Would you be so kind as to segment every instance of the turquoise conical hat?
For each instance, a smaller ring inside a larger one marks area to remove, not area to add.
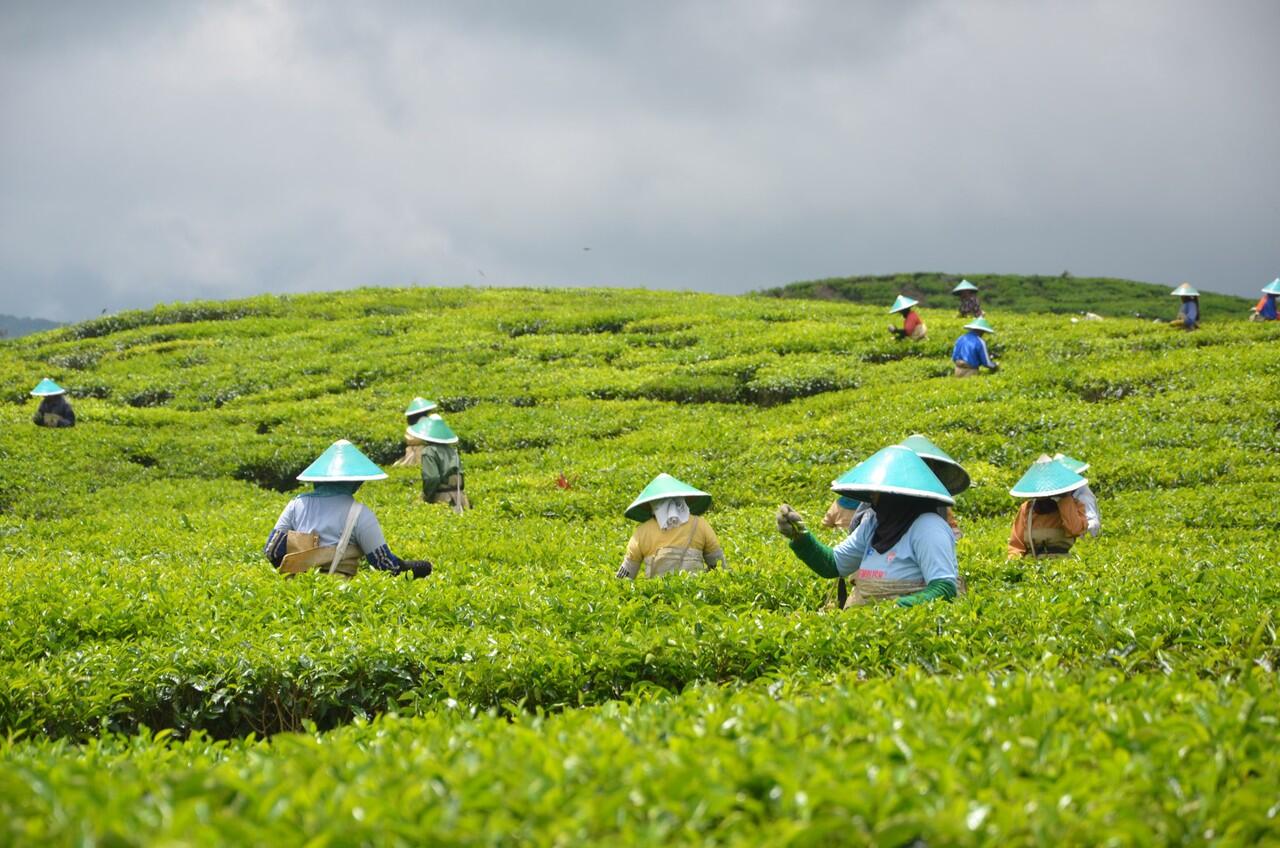
[[[1083,461],[1061,453],[1053,455],[1053,459],[1063,465],[1074,473],[1081,475],[1089,468],[1089,463]]]
[[[994,329],[985,317],[980,317],[963,326],[965,329],[974,330],[991,333],[995,333]]]
[[[946,504],[954,504],[954,500],[938,478],[915,452],[898,444],[882,449],[834,481],[831,488],[838,494],[869,502],[872,493],[900,494],[936,500]]]
[[[1169,293],[1174,296],[1186,296],[1197,297],[1201,294],[1195,288],[1188,283],[1183,283]]]
[[[50,378],[43,378],[30,393],[34,396],[51,396],[65,394],[65,390]]]
[[[404,413],[406,417],[416,414],[434,410],[439,406],[436,402],[420,397],[415,397],[406,408]]]
[[[1268,294],[1280,295],[1280,278],[1278,278],[1263,288],[1261,291]]]
[[[1062,463],[1052,458],[1042,455],[1013,487],[1010,491],[1011,496],[1022,498],[1030,498],[1053,497],[1073,491],[1087,484],[1087,479],[1070,470]]]
[[[943,484],[951,495],[956,495],[968,489],[971,482],[968,474],[959,463],[926,437],[921,434],[913,434],[901,442],[900,446],[910,449],[920,457]]]
[[[711,506],[712,498],[708,493],[696,489],[666,473],[659,473],[642,491],[626,510],[624,516],[634,521],[643,522],[652,516],[651,503],[665,498],[684,497],[691,514],[701,515]]]
[[[894,313],[908,309],[918,304],[917,300],[899,294],[889,310],[889,313]]]
[[[956,294],[968,291],[978,291],[978,287],[977,287],[966,279],[963,279],[952,289],[952,293]]]
[[[418,421],[406,429],[406,434],[428,442],[439,444],[454,444],[458,442],[458,437],[445,421],[437,415],[432,415]]]
[[[384,472],[348,440],[342,439],[335,442],[296,478],[301,482],[353,482],[385,479],[388,475]]]

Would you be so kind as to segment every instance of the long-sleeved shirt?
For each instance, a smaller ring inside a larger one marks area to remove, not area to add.
[[[33,422],[39,426],[64,427],[74,426],[76,422],[75,414],[64,394],[43,397],[33,418]],[[57,423],[46,423],[44,416],[48,414],[52,414],[58,417]]]
[[[637,526],[628,544],[623,565],[627,575],[634,577],[640,567],[663,548],[682,550],[688,545],[689,552],[699,554],[706,566],[713,567],[724,562],[724,553],[721,543],[710,524],[705,519],[695,516],[688,520],[696,523],[692,527],[686,522],[669,529],[661,529],[653,517]]]
[[[1263,295],[1263,297],[1256,306],[1260,318],[1267,320],[1278,320],[1276,295],[1268,293]]]
[[[283,510],[264,547],[264,555],[278,568],[286,553],[287,535],[290,530],[318,534],[320,547],[336,546],[339,542],[354,498],[344,494],[323,494],[312,492],[294,497]],[[357,545],[371,566],[377,569],[398,573],[403,567],[403,561],[390,551],[379,523],[371,510],[362,505],[351,536],[351,543]]]
[[[994,368],[995,364],[991,359],[987,346],[979,331],[971,330],[964,334],[956,341],[952,353],[952,360],[962,362],[974,369],[984,365],[989,368]]]
[[[1072,492],[1073,497],[1083,505],[1086,519],[1087,529],[1091,536],[1096,537],[1100,534],[1101,529],[1100,520],[1096,497],[1086,484]]]
[[[921,340],[925,338],[927,334],[927,329],[923,321],[920,317],[914,310],[909,310],[904,318],[903,333],[904,336],[913,340]]]
[[[981,317],[983,312],[980,306],[977,292],[972,291],[960,292],[959,299],[959,315],[966,317]]]
[[[1188,299],[1182,303],[1179,312],[1185,327],[1189,329],[1197,327],[1199,322],[1199,311],[1198,300],[1194,299]]]
[[[1070,495],[1056,498],[1057,510],[1045,513],[1037,512],[1031,513],[1031,527],[1033,531],[1037,529],[1059,529],[1064,536],[1068,547],[1088,530],[1088,525],[1084,503]],[[1029,551],[1028,528],[1028,513],[1034,509],[1035,500],[1029,500],[1023,502],[1013,522],[1008,547],[1008,557],[1012,558],[1026,555]],[[1037,543],[1037,551],[1041,547]]]
[[[833,548],[837,576],[859,578],[930,582],[940,579],[958,583],[958,568],[955,550],[956,540],[946,520],[936,513],[924,513],[915,520],[905,534],[886,552],[880,554],[870,544],[878,522],[873,510],[859,524],[853,533]]]
[[[431,443],[424,446],[422,452],[421,471],[423,483],[423,492],[428,496],[444,488],[448,488],[448,481],[452,475],[462,475],[459,453],[455,446]]]

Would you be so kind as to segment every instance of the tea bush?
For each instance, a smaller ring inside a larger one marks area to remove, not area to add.
[[[836,303],[628,291],[378,290],[161,308],[0,343],[0,379],[11,402],[0,406],[0,730],[0,831],[14,842],[259,842],[305,831],[332,842],[562,843],[1083,842],[1253,842],[1276,833],[1276,609],[1280,607],[1278,328],[1230,321],[1189,334],[1137,319],[1073,324],[1061,316],[991,312],[999,374],[953,381],[948,352],[962,322],[947,310],[924,310],[931,336],[917,345],[890,339],[883,310]],[[797,562],[773,528],[772,509],[785,499],[818,525],[833,478],[878,448],[916,431],[927,433],[969,468],[975,486],[957,500],[967,597],[911,610],[820,611],[830,589]],[[346,584],[315,575],[284,582],[262,560],[261,545],[306,465],[335,438],[349,438],[386,467],[402,451],[403,406],[414,394],[440,399],[461,439],[473,510],[460,517],[420,502],[416,468],[361,488],[398,554],[433,558],[437,573],[418,583],[369,572]],[[632,584],[612,578],[633,525],[620,513],[653,474],[665,470],[715,494],[710,520],[727,548],[729,571]],[[1059,450],[1088,459],[1105,529],[1067,560],[1006,562],[1011,485],[1037,454]],[[25,389],[47,374],[72,390],[80,423],[71,431],[33,428]]]

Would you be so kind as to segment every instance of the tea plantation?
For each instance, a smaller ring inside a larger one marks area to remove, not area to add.
[[[1193,334],[1135,318],[1072,324],[1068,317],[988,308],[1000,373],[955,381],[948,355],[963,322],[949,309],[924,309],[930,337],[917,345],[891,340],[883,307],[807,300],[608,290],[384,289],[174,306],[104,318],[0,344],[0,831],[0,844],[215,844],[413,845],[1251,844],[1280,842],[1280,532],[1280,327],[1217,319]],[[968,468],[975,486],[958,498],[959,558],[970,592],[953,603],[822,611],[832,589],[795,559],[772,525],[776,504],[791,502],[817,527],[833,478],[884,445],[925,432]],[[267,566],[260,549],[303,468],[335,439],[348,437],[392,474],[359,490],[399,556],[432,558],[436,574],[418,582],[370,571],[347,583],[316,574],[284,581]],[[725,546],[729,570],[634,584],[613,578],[632,527],[621,511],[659,470],[714,493],[710,519]],[[1065,560],[1006,562],[1012,483],[1042,451],[1086,458],[1105,529]],[[420,502],[417,470],[388,468],[402,450],[403,406],[414,394],[436,399],[459,436],[473,509],[461,516]],[[46,375],[68,387],[80,421],[72,430],[34,428],[29,388]]]

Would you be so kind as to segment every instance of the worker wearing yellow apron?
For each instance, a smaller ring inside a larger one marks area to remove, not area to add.
[[[421,465],[423,446],[427,443],[406,431],[405,437],[406,449],[404,456],[394,462],[392,467],[413,467]],[[406,408],[405,413],[407,427],[411,427],[424,417],[438,408],[438,404],[433,401],[420,397],[415,397]]]
[[[1061,462],[1043,454],[1010,490],[1011,496],[1024,499],[1013,521],[1008,547],[1008,558],[1028,556],[1034,557],[1063,556],[1069,553],[1076,540],[1088,531],[1088,521],[1083,503],[1072,494],[1087,486],[1087,479],[1072,471]]]
[[[625,511],[625,517],[640,523],[631,537],[622,563],[616,576],[633,580],[644,567],[646,577],[653,578],[676,572],[699,572],[723,566],[725,561],[723,549],[712,527],[701,515],[711,506],[711,496],[663,472],[653,479]]]
[[[426,560],[404,561],[391,552],[376,517],[370,509],[354,500],[354,494],[365,481],[385,479],[387,475],[345,438],[334,443],[296,478],[313,484],[313,491],[293,498],[283,510],[264,547],[264,555],[282,573],[290,576],[313,570],[350,578],[356,574],[362,559],[375,569],[393,574],[410,573],[417,578],[431,574],[432,564]]]

